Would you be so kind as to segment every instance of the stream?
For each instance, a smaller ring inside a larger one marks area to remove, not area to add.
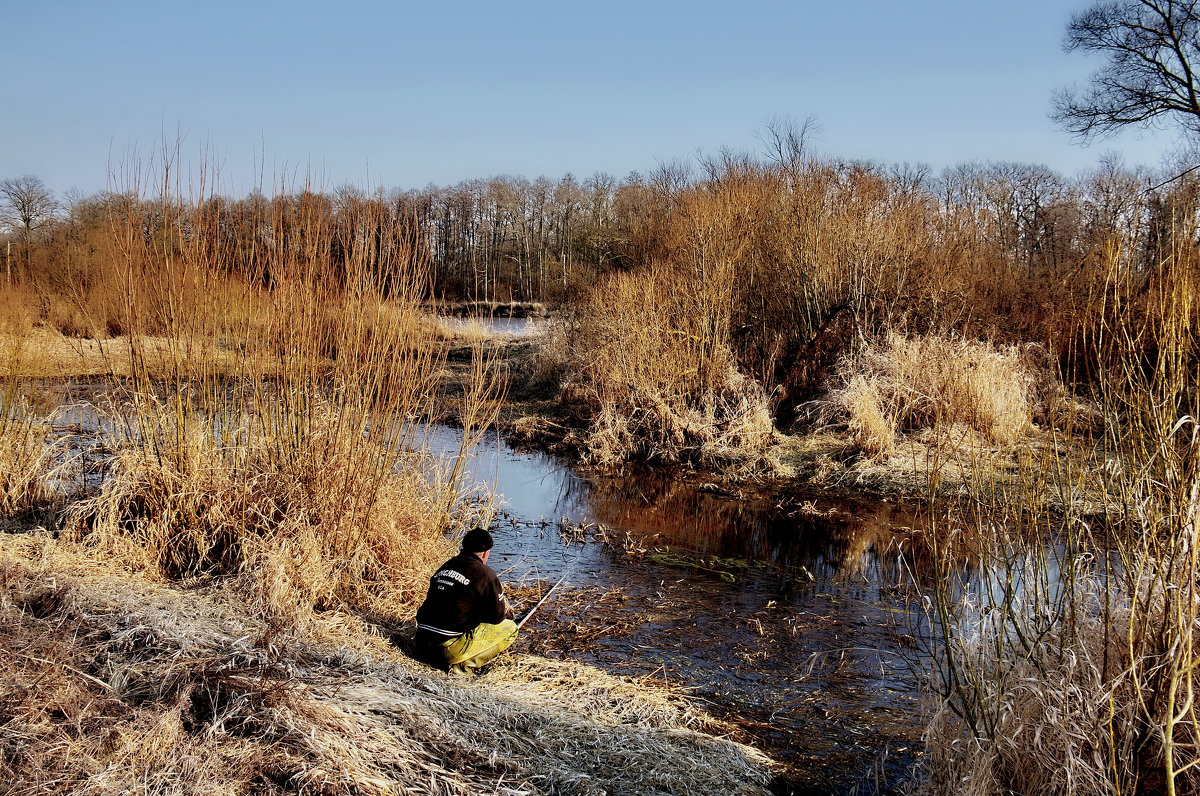
[[[577,471],[547,453],[514,451],[499,435],[490,434],[474,449],[466,466],[466,479],[495,491],[502,499],[491,564],[507,583],[553,582],[566,575],[564,584],[526,627],[515,650],[582,661],[618,675],[651,678],[686,688],[709,712],[738,726],[739,738],[762,748],[787,767],[773,787],[778,794],[894,793],[919,756],[922,721],[917,695],[927,633],[912,562],[919,518],[885,501],[855,505],[844,499],[782,495],[748,498],[722,493],[711,484],[660,474],[612,477]],[[449,457],[458,451],[459,431],[444,426],[428,429],[429,449]]]

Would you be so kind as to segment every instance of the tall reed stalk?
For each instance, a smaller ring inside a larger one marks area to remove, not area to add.
[[[929,731],[930,758],[922,790],[941,793],[1193,793],[1200,787],[1200,722],[1196,702],[1200,605],[1200,517],[1200,407],[1197,403],[1200,315],[1194,230],[1179,230],[1157,259],[1141,264],[1129,247],[1114,246],[1107,252],[1107,277],[1095,287],[1086,339],[1104,368],[1094,387],[1106,421],[1089,461],[1027,461],[1025,483],[1031,500],[980,501],[972,511],[985,522],[969,535],[982,553],[979,571],[965,580],[957,570],[951,545],[940,544],[941,580],[933,602],[941,636],[935,687],[941,706]],[[1061,515],[1028,510],[1036,491],[1050,487],[1066,498]]]
[[[72,507],[69,527],[76,537],[116,548],[171,577],[232,573],[248,578],[265,611],[284,620],[300,619],[310,609],[341,605],[393,617],[404,614],[419,595],[427,568],[448,549],[444,533],[458,493],[457,471],[446,474],[421,451],[422,421],[433,418],[447,344],[418,308],[428,292],[427,269],[404,223],[376,199],[343,209],[334,224],[324,197],[307,190],[260,203],[251,247],[225,248],[223,204],[207,194],[202,173],[197,199],[184,200],[168,169],[153,203],[129,202],[127,213],[111,219],[125,288],[132,403],[116,414],[122,437],[99,494]],[[485,427],[493,415],[498,384],[481,370],[467,392],[467,421]]]

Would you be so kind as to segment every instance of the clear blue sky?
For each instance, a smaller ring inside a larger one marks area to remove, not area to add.
[[[1083,79],[1098,63],[1060,49],[1065,24],[1088,0],[789,2],[518,2],[259,2],[75,1],[31,3],[0,0],[4,30],[0,52],[0,179],[32,172],[59,193],[72,186],[88,193],[107,187],[110,171],[147,158],[181,133],[185,158],[218,163],[223,192],[244,194],[260,166],[268,183],[307,168],[324,187],[346,184],[407,188],[501,174],[585,177],[600,170],[618,177],[705,150],[758,148],[754,133],[769,116],[817,117],[822,129],[816,149],[839,158],[928,163],[936,169],[963,161],[1009,160],[1042,163],[1069,174],[1095,164],[1105,151],[1120,151],[1128,162],[1155,165],[1174,144],[1173,134],[1130,134],[1083,149],[1047,118],[1054,88]]]

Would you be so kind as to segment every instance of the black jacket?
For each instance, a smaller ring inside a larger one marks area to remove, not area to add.
[[[418,629],[447,638],[459,635],[474,629],[480,623],[496,624],[504,620],[507,607],[500,582],[494,571],[480,560],[476,554],[463,551],[443,564],[431,578],[428,593],[416,616]]]

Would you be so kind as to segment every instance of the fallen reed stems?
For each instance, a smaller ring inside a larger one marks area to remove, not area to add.
[[[13,795],[86,792],[195,794],[238,791],[354,793],[667,794],[703,791],[765,795],[768,762],[752,749],[702,732],[711,722],[684,698],[648,684],[610,676],[588,666],[529,657],[493,666],[484,677],[463,681],[408,660],[354,616],[330,611],[303,633],[279,631],[221,584],[185,589],[124,573],[89,550],[42,536],[0,538],[0,655],[9,674],[1,685],[0,773]]]

